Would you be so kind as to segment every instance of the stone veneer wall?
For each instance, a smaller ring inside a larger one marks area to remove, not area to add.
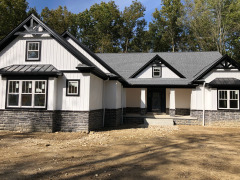
[[[20,131],[25,132],[31,132],[35,131],[44,132],[53,132],[53,125],[55,117],[55,113],[53,111],[37,110],[0,110],[0,130]]]
[[[53,132],[57,131],[68,132],[88,131],[98,129],[103,127],[103,110],[83,111],[57,111],[35,110],[29,110],[25,109],[23,110],[19,110],[13,109],[15,110],[0,110],[0,130],[20,131],[25,132]]]
[[[126,107],[126,113],[135,113],[140,114],[141,112],[141,108],[139,107]]]
[[[176,110],[175,114],[178,115],[190,115],[190,109],[176,108]]]
[[[214,110],[216,111],[210,110],[205,110],[205,125],[208,126],[240,126],[240,111],[238,110]],[[190,112],[192,117],[196,117],[202,122],[203,117],[203,113],[202,110],[191,110],[191,112]]]
[[[118,126],[122,124],[122,109],[120,108],[118,109],[105,109],[105,117],[104,126],[107,127],[114,127]]]
[[[171,116],[175,116],[175,114],[176,110],[174,109],[169,109],[169,115]]]

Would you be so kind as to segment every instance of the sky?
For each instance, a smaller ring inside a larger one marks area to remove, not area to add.
[[[28,4],[29,2],[29,7],[36,7],[38,13],[41,13],[42,9],[46,7],[46,6],[50,9],[55,9],[59,6],[66,6],[68,10],[69,11],[73,13],[78,13],[90,8],[90,6],[91,6],[96,3],[100,3],[101,1],[108,2],[111,0],[27,0]],[[146,21],[149,22],[150,22],[152,18],[152,14],[156,8],[160,9],[161,0],[137,0],[139,1],[146,7],[145,16]],[[133,0],[115,0],[116,5],[118,5],[118,6],[121,11],[124,10],[124,7],[129,6],[131,5],[132,1]]]

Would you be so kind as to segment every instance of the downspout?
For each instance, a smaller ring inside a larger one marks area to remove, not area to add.
[[[203,106],[203,123],[202,121],[204,127],[205,125],[205,81],[203,84],[203,91],[202,95],[203,99],[202,98]]]
[[[110,80],[109,79],[108,77],[108,79],[103,81],[103,126],[104,128],[105,120],[105,82]]]

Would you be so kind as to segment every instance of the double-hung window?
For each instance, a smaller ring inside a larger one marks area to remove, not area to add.
[[[221,109],[239,109],[239,90],[218,90],[218,108]]]
[[[33,61],[39,61],[40,59],[41,42],[39,41],[27,41],[26,50],[26,60]]]
[[[7,107],[16,108],[46,108],[46,97],[47,85],[47,81],[45,80],[9,80],[8,83]]]
[[[161,66],[153,66],[152,69],[153,67],[152,71],[153,69],[153,77],[161,77]]]

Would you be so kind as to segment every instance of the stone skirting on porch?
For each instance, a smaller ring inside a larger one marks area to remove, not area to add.
[[[240,111],[238,110],[205,110],[205,125],[208,126],[238,126],[239,128],[240,124]],[[201,122],[202,125],[203,115],[203,111],[201,110],[191,110],[190,112],[192,117],[197,117]]]

